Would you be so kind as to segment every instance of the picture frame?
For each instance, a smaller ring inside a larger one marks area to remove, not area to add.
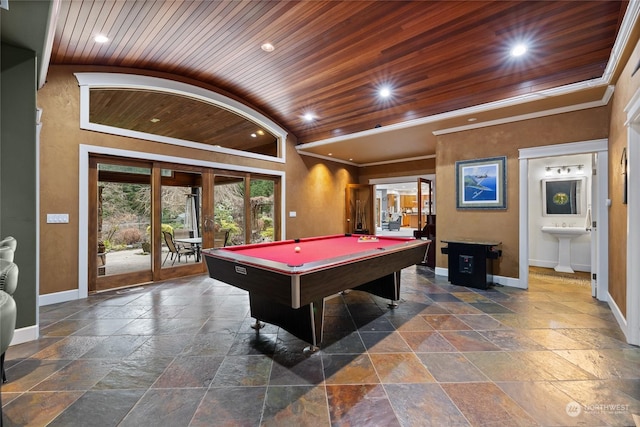
[[[555,217],[576,216],[584,216],[586,209],[586,196],[584,193],[586,190],[586,177],[569,177],[565,178],[559,178],[545,179],[541,180],[542,186],[542,215]]]
[[[460,161],[455,162],[456,180],[456,195],[457,209],[507,209],[506,174],[506,156]]]

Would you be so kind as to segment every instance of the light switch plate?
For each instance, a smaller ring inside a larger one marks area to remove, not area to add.
[[[69,214],[47,214],[47,223],[69,223]]]

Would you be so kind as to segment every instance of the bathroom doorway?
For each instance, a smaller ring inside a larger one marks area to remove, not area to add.
[[[519,274],[521,287],[528,288],[529,266],[558,269],[564,274],[575,274],[580,271],[589,273],[591,280],[591,295],[606,302],[608,286],[607,266],[608,262],[607,174],[608,170],[607,140],[595,140],[582,142],[539,147],[520,150],[520,269]],[[564,211],[548,210],[545,204],[573,204],[575,208]],[[567,187],[565,191],[553,185],[546,186],[547,182],[554,184],[561,183]],[[551,190],[549,195],[544,193],[547,188]]]
[[[528,205],[529,215],[529,274],[537,276],[552,276],[569,280],[580,281],[588,289],[590,285],[591,261],[591,206],[592,172],[595,154],[590,153],[529,159],[529,201]]]

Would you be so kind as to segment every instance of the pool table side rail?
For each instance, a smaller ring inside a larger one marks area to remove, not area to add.
[[[294,271],[290,267],[288,271],[266,265],[244,260],[245,257],[223,255],[217,250],[204,254],[210,277],[248,291],[268,296],[278,303],[287,305],[293,308],[298,308],[344,290],[353,288],[391,274],[422,261],[428,241],[413,240],[399,245],[395,245],[384,250],[367,251],[367,256],[361,254],[357,257],[350,256],[332,260],[317,267]]]
[[[390,276],[404,268],[414,265],[422,261],[427,245],[412,245],[403,249],[379,254],[373,257],[362,258],[352,263],[338,265],[331,268],[316,270],[308,274],[301,276],[300,297],[300,307],[307,304],[348,289],[353,289],[359,286]]]
[[[413,247],[419,247],[424,246],[425,252],[428,241],[423,240],[401,240],[398,244],[381,248],[379,247],[372,248],[352,256],[352,254],[310,262],[299,265],[291,265],[286,263],[247,256],[225,248],[215,248],[203,250],[202,253],[205,257],[212,257],[229,260],[240,264],[253,266],[257,268],[293,275],[295,274],[304,275],[319,270],[333,268],[339,265],[355,262],[361,259],[383,256],[395,252],[403,251]]]

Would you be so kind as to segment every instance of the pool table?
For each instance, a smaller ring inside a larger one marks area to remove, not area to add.
[[[324,299],[345,290],[362,290],[391,300],[393,306],[399,298],[400,288],[400,272],[403,268],[422,262],[429,241],[412,238],[342,234],[202,250],[210,277],[248,291],[252,316],[256,319],[255,328],[259,327],[261,321],[277,325],[310,344],[312,349],[316,349],[322,342],[324,309]]]

